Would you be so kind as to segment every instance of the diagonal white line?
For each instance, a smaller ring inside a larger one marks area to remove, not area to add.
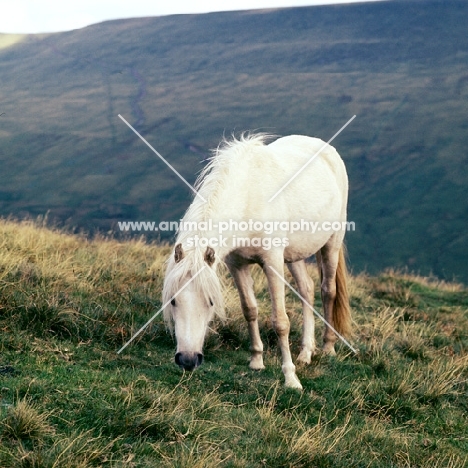
[[[186,181],[184,177],[151,145],[145,138],[140,135],[138,131],[131,126],[119,113],[118,116],[137,136],[157,155],[176,175],[194,192],[196,196],[200,197],[205,203],[206,201],[192,185]]]
[[[314,154],[311,159],[304,164],[278,191],[267,201],[270,202],[276,198],[299,174],[325,149],[328,145],[332,141],[356,118],[356,115],[355,115],[333,135],[328,142],[323,145],[318,152]]]
[[[271,266],[269,266],[273,271],[284,283],[286,285],[312,310],[319,319],[332,329],[339,338],[356,354],[358,354],[358,352],[340,333],[336,331],[334,327],[326,321],[306,299],[289,283]]]
[[[206,268],[206,266],[203,266],[188,282],[173,295],[171,299],[164,304],[151,318],[151,319],[146,322],[131,338],[116,354],[120,354],[147,326],[168,306],[171,301],[175,298]]]

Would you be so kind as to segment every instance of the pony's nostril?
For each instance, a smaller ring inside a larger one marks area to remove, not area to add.
[[[181,362],[180,357],[181,359],[181,353],[176,353],[175,357],[175,361],[176,365],[180,366],[182,365]]]
[[[203,354],[199,353],[197,353],[197,367],[201,365],[203,362]]]
[[[193,371],[196,367],[200,366],[203,361],[203,354],[199,353],[192,353],[178,352],[175,356],[175,364],[187,371]]]

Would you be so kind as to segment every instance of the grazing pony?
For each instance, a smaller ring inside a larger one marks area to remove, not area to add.
[[[223,142],[197,180],[196,187],[198,192],[180,224],[174,251],[168,262],[163,291],[164,314],[166,322],[175,332],[177,343],[175,363],[186,370],[193,370],[203,362],[202,348],[209,324],[215,315],[224,316],[222,291],[217,272],[218,263],[224,260],[233,278],[239,293],[242,310],[248,325],[251,347],[250,369],[263,370],[263,346],[259,332],[257,303],[254,295],[251,264],[259,264],[267,277],[272,305],[272,323],[277,334],[282,356],[282,369],[287,387],[302,389],[295,372],[289,345],[290,324],[285,306],[284,262],[290,270],[302,298],[303,314],[303,337],[298,362],[309,363],[315,351],[314,316],[309,304],[313,304],[314,289],[312,280],[307,273],[304,259],[316,254],[321,280],[321,289],[325,320],[341,335],[350,335],[351,323],[343,248],[344,228],[334,230],[329,227],[346,224],[348,181],[343,161],[333,147],[316,138],[294,135],[281,138],[268,144],[268,135],[249,135]],[[334,355],[337,337],[332,328],[325,326],[323,352]],[[314,233],[310,225],[315,222]]]

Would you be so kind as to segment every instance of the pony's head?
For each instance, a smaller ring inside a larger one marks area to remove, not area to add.
[[[203,344],[209,325],[215,314],[222,316],[224,312],[222,292],[220,283],[216,272],[217,260],[214,250],[209,246],[204,250],[196,248],[185,253],[180,243],[175,246],[174,255],[169,258],[163,290],[163,304],[167,304],[164,313],[165,322],[171,330],[175,332],[177,347],[175,358],[175,363],[182,368],[190,371],[199,366],[203,360]]]

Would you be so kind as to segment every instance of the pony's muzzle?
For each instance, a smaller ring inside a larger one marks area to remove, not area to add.
[[[191,371],[202,364],[203,360],[203,354],[199,353],[178,352],[175,356],[175,363],[180,367],[187,371]]]

